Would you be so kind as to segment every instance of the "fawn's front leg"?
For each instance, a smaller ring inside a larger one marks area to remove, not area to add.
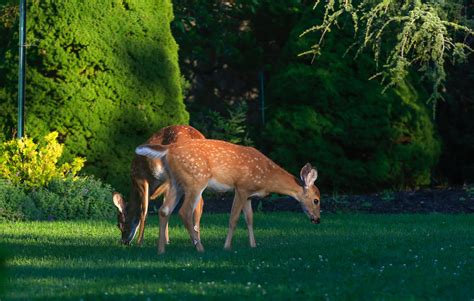
[[[201,197],[195,209],[194,210],[193,216],[194,218],[194,230],[197,232],[198,240],[200,240],[200,222],[203,211],[204,201],[202,197]]]
[[[247,224],[248,232],[250,247],[254,248],[257,246],[256,245],[253,228],[253,212],[251,204],[251,200],[247,200],[244,206],[243,210],[245,218]]]
[[[226,239],[224,247],[224,249],[229,250],[230,251],[233,234],[241,212],[247,200],[247,194],[236,189],[230,216],[229,223],[228,233]]]

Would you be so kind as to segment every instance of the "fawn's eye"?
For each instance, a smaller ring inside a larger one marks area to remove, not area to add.
[[[319,200],[315,199],[313,202],[315,206],[316,204],[316,207],[319,203]]]

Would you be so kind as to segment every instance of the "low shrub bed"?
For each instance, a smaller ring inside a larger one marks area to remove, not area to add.
[[[92,177],[79,177],[77,178],[55,179],[49,182],[48,186],[28,190],[18,185],[13,184],[5,180],[0,179],[0,220],[60,220],[79,219],[102,218],[109,218],[114,215],[115,210],[112,204],[111,199],[112,188],[108,185]]]

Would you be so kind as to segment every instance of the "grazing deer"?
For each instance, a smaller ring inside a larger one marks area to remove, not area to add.
[[[132,185],[130,195],[130,200],[126,203],[121,194],[117,192],[113,192],[113,201],[118,210],[118,226],[122,234],[122,243],[129,245],[133,239],[139,227],[137,243],[142,245],[149,199],[153,200],[165,192],[169,189],[169,182],[166,176],[161,160],[135,155],[131,165],[131,179]],[[179,142],[191,139],[205,139],[205,137],[197,130],[190,126],[174,125],[162,129],[149,138],[146,143],[166,145],[172,143]],[[195,228],[199,237],[200,222],[203,206],[202,197],[198,202],[194,216]],[[167,223],[164,228],[166,235],[166,241],[169,242],[168,229]]]
[[[320,223],[320,191],[314,184],[317,177],[317,171],[308,163],[301,170],[300,174],[301,180],[293,176],[257,150],[251,147],[246,147],[217,140],[189,140],[184,142],[167,145],[157,145],[151,144],[138,146],[135,153],[153,159],[162,159],[170,182],[170,186],[165,201],[160,209],[160,234],[158,248],[158,253],[163,253],[165,249],[165,235],[163,226],[167,224],[169,216],[180,198],[184,193],[184,201],[179,211],[181,217],[197,250],[204,251],[198,233],[194,230],[192,222],[193,211],[198,205],[202,193],[207,187],[222,191],[234,189],[235,193],[229,223],[229,227],[224,249],[230,249],[233,233],[241,211],[243,210],[247,224],[250,246],[256,247],[253,229],[253,213],[249,197],[256,196],[264,196],[272,192],[291,196],[300,202],[304,211],[313,223]]]

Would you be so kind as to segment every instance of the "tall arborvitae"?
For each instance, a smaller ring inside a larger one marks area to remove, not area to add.
[[[135,146],[143,142],[155,131],[166,125],[188,122],[188,115],[183,104],[177,53],[178,46],[172,36],[170,26],[173,16],[171,0],[116,1],[112,0],[77,0],[59,1],[47,0],[43,1],[28,1],[27,42],[26,134],[31,137],[39,137],[52,130],[58,131],[60,140],[64,141],[68,155],[79,155],[88,158],[85,170],[101,177],[116,186],[128,183],[129,166]],[[16,98],[18,9],[15,1],[1,1],[0,26],[0,140],[11,138],[16,124]]]

